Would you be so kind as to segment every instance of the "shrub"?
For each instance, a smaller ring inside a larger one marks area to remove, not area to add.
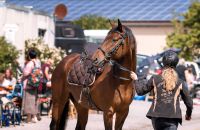
[[[52,48],[47,45],[49,44],[45,44],[43,40],[41,39],[30,39],[25,41],[25,56],[30,48],[34,48],[37,51],[39,59],[40,59],[43,64],[48,58],[51,58],[54,62],[53,67],[54,69],[56,65],[63,59],[66,54],[66,52],[60,48],[58,48],[52,47]]]
[[[16,74],[16,69],[18,66],[17,58],[18,60],[20,53],[19,49],[18,51],[15,46],[7,42],[4,37],[0,37],[0,73],[2,73],[6,70],[4,69],[11,68],[13,71],[15,76]]]

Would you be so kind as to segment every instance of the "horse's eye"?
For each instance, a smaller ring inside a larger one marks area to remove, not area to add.
[[[111,41],[114,42],[118,41],[119,40],[115,38]]]

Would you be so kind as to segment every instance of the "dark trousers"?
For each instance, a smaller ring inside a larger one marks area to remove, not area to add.
[[[177,130],[179,121],[178,119],[163,118],[152,118],[151,121],[152,119],[152,123],[154,130]]]

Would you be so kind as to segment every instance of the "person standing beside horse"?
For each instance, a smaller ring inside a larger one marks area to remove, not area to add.
[[[41,68],[42,68],[43,75],[42,84],[42,94],[46,95],[44,96],[47,97],[50,103],[50,105],[48,111],[48,115],[51,116],[52,112],[52,101],[51,97],[52,99],[51,87],[51,83],[52,69],[53,61],[50,57],[49,60],[48,58],[44,64],[43,64]]]
[[[47,94],[47,96],[51,96],[51,91],[50,86],[51,88],[51,82],[52,68],[53,60],[49,58],[42,66],[41,68],[42,68],[43,75],[43,79],[42,84],[43,82],[42,87],[42,92],[43,94]]]
[[[40,61],[39,63],[37,57],[37,53],[34,49],[30,49],[28,53],[28,57],[29,59],[25,66],[23,70],[23,74],[22,79],[24,87],[23,104],[24,110],[24,114],[28,115],[27,116],[26,122],[28,123],[31,122],[35,123],[37,121],[36,118],[36,114],[38,117],[39,109],[37,99],[37,88],[35,88],[32,86],[28,85],[28,79],[30,76],[35,66],[38,67],[40,67]],[[38,119],[40,118],[39,116]]]
[[[138,80],[137,76],[133,71],[131,74],[131,78],[136,81],[135,82],[136,91],[138,95],[143,95],[153,90],[154,94],[154,99],[150,108],[149,112],[147,113],[147,117],[151,119],[154,130],[177,130],[178,126],[178,123],[182,124],[182,117],[181,113],[179,97],[181,96],[185,104],[187,109],[185,117],[186,120],[190,120],[191,118],[192,111],[193,107],[193,103],[188,91],[187,87],[185,85],[184,81],[183,81],[179,78],[175,69],[179,59],[176,53],[172,51],[168,51],[164,54],[163,59],[163,63],[164,67],[161,74],[159,75],[152,76],[148,81],[145,79],[140,79]]]

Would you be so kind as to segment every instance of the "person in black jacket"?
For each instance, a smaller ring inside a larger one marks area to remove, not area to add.
[[[182,121],[182,117],[181,113],[179,97],[181,96],[187,108],[186,114],[185,117],[186,120],[190,120],[191,118],[192,111],[193,107],[193,102],[185,85],[184,81],[178,78],[177,71],[176,73],[175,68],[179,60],[179,59],[176,53],[172,51],[168,51],[164,54],[163,58],[163,62],[162,60],[164,66],[160,75],[156,75],[152,76],[149,80],[144,79],[138,79],[136,74],[133,71],[131,74],[131,78],[134,80],[135,84],[136,91],[138,95],[143,95],[153,90],[154,99],[150,108],[146,116],[152,120],[152,123],[154,130],[177,130],[179,122],[181,125]]]

